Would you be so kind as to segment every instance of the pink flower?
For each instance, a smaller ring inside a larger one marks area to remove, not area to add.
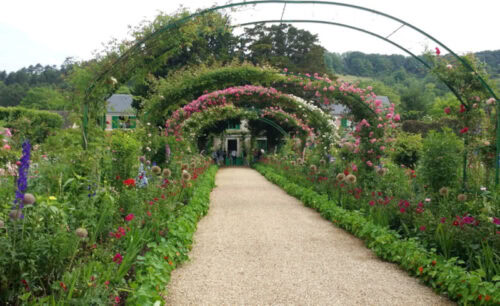
[[[353,163],[351,167],[353,172],[359,171],[358,170],[358,169],[357,165]]]
[[[446,66],[447,69],[451,69],[454,67],[450,64],[449,64],[447,65]]]
[[[134,217],[134,214],[130,214],[126,216],[125,219],[126,221],[130,221],[134,219],[135,215]]]
[[[398,114],[396,114],[393,119],[395,120],[393,121],[400,121],[400,115]]]
[[[420,231],[425,231],[426,229],[426,227],[424,226],[420,226],[419,230],[420,228]]]
[[[366,164],[370,167],[374,166],[372,165],[374,164],[370,161],[367,161]]]
[[[375,201],[371,200],[369,203],[370,206],[374,206],[375,205]]]
[[[444,111],[446,114],[450,114],[451,112],[451,111],[450,107],[446,107],[445,106]]]
[[[430,198],[426,198],[425,201],[426,202],[431,202],[431,199]]]
[[[405,208],[403,207],[401,207],[400,210],[401,213],[405,213]]]
[[[383,151],[387,148],[384,146],[380,146],[380,150]]]
[[[116,264],[121,264],[123,259],[123,256],[119,253],[117,253],[113,258],[113,262],[118,263]]]
[[[439,220],[441,221],[439,222],[444,224],[446,222],[446,218],[444,217],[443,217]]]
[[[493,221],[492,222],[497,225],[500,225],[500,219],[495,217],[493,217]]]
[[[466,109],[465,106],[462,104],[460,106],[460,111],[458,112],[463,113],[467,110]]]
[[[441,52],[439,48],[437,46],[435,49],[436,55],[438,55],[439,56]]]
[[[468,127],[465,127],[459,131],[461,132],[459,133],[463,134],[467,133],[469,129]]]
[[[495,103],[495,98],[489,98],[486,102],[487,105],[491,105]]]
[[[3,147],[4,150],[9,150],[12,148],[7,144],[6,143]]]
[[[283,70],[285,73],[289,71],[287,70],[289,69],[285,68]]]

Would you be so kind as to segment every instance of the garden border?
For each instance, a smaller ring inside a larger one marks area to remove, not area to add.
[[[193,236],[196,230],[198,221],[207,213],[210,202],[210,194],[215,185],[215,177],[218,167],[213,164],[199,179],[194,188],[194,192],[192,197],[187,205],[182,207],[177,218],[167,224],[168,228],[168,235],[167,239],[163,238],[160,244],[154,243],[148,243],[149,251],[143,256],[138,257],[136,277],[134,281],[131,285],[133,291],[127,299],[127,304],[131,303],[139,305],[147,305],[163,301],[164,297],[165,288],[169,281],[171,272],[181,263],[189,259],[188,253],[191,249],[193,241]]]

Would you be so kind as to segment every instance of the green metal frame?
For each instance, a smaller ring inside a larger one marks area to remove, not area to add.
[[[111,72],[116,65],[125,60],[137,50],[140,50],[144,43],[155,38],[162,33],[171,29],[175,28],[192,19],[206,14],[212,12],[224,9],[244,6],[271,3],[281,3],[285,5],[290,4],[314,4],[347,7],[372,13],[401,23],[400,27],[405,26],[410,28],[423,35],[446,50],[479,79],[482,85],[491,95],[496,100],[497,110],[497,150],[495,167],[496,167],[495,181],[497,186],[499,184],[500,148],[500,101],[494,92],[485,81],[465,60],[460,57],[448,47],[440,41],[418,28],[398,18],[382,12],[364,7],[356,5],[338,2],[326,1],[302,0],[261,0],[257,1],[249,1],[234,3],[218,6],[203,10],[180,19],[167,25],[139,41],[120,56],[109,68],[99,75],[87,89],[85,94],[86,98],[84,108],[83,131],[84,143],[87,144],[88,104],[88,98],[98,82],[104,79],[107,74]],[[327,21],[311,20],[281,20],[253,22],[242,24],[240,26],[258,23],[269,22],[283,22],[296,23],[300,22],[319,23],[327,24],[344,27],[359,31],[376,37],[392,44],[418,60],[427,67],[430,67],[427,63],[403,47],[388,39],[379,35],[360,28],[355,27],[344,24]],[[442,79],[440,78],[463,104],[465,104],[461,96]]]

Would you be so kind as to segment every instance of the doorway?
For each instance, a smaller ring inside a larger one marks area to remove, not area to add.
[[[230,165],[235,165],[236,163],[237,152],[238,146],[238,140],[236,139],[228,139],[227,142],[227,153],[229,158],[227,159],[230,161]],[[232,152],[234,151],[236,152],[236,156],[233,156]]]

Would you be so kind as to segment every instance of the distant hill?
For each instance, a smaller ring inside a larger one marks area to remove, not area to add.
[[[418,77],[424,77],[427,73],[420,63],[414,58],[401,55],[393,55],[367,54],[355,51],[341,54],[328,52],[325,52],[325,64],[330,72],[337,74],[343,74],[367,77],[378,77],[399,72],[403,72]],[[500,77],[500,49],[493,51],[483,51],[475,53],[478,58],[486,64],[486,68],[491,77],[496,79]]]

